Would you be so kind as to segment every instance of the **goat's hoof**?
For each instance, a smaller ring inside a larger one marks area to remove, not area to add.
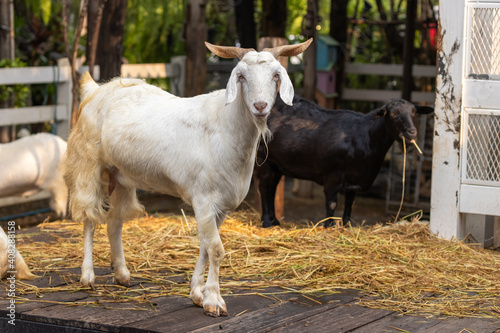
[[[80,282],[83,287],[89,287],[93,290],[95,290],[94,283],[95,285],[95,277],[93,272],[89,274],[82,274],[81,279],[80,277]]]
[[[280,222],[277,220],[273,220],[272,222],[272,226],[280,226]]]
[[[212,317],[227,316],[228,316],[228,314],[225,304],[222,306],[218,304],[219,305],[205,305],[204,308],[204,314]]]
[[[199,291],[198,293],[196,292],[191,291],[190,296],[190,298],[195,305],[201,307],[203,307],[203,298],[201,293]]]
[[[115,279],[117,283],[123,286],[129,287],[130,285],[130,274],[127,268],[123,268],[125,269],[116,270],[115,273]]]

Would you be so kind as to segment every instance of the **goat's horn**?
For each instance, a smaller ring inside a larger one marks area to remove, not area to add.
[[[298,44],[288,45],[284,45],[272,48],[264,48],[263,51],[266,51],[271,53],[276,59],[280,56],[285,56],[289,57],[297,55],[305,51],[313,41],[313,38],[311,38],[306,41],[302,43]]]
[[[241,48],[237,47],[219,46],[211,44],[212,43],[205,42],[206,47],[213,53],[218,56],[224,58],[233,58],[237,57],[241,60],[245,54],[251,51],[256,51],[252,48]]]

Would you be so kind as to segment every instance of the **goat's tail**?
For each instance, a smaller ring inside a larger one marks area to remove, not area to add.
[[[82,76],[80,80],[80,87],[81,101],[77,115],[76,119],[78,120],[79,117],[83,108],[92,98],[96,92],[99,87],[99,86],[93,79],[88,71],[86,71]]]
[[[81,91],[82,101],[89,98],[95,91],[99,86],[93,79],[88,71],[85,71],[80,80],[80,87]]]

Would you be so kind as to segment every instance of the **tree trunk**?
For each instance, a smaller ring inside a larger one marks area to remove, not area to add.
[[[106,0],[89,0],[88,6],[87,23],[87,43],[86,56],[87,64],[89,67],[89,72],[92,77],[94,77],[94,66],[96,62],[96,55],[98,43],[100,27],[102,19],[103,11]]]
[[[305,27],[302,34],[308,38],[311,37],[315,38],[313,42],[304,53],[305,66],[304,70],[303,93],[304,98],[313,101],[315,100],[316,86],[316,71],[317,37],[316,30],[318,11],[318,0],[308,0],[307,13],[305,17]],[[313,185],[311,181],[299,180],[299,184],[297,194],[298,197],[305,198],[313,198]]]
[[[237,31],[239,40],[241,47],[246,48],[250,48],[257,49],[256,36],[256,26],[254,18],[255,11],[254,8],[254,0],[235,0],[235,12]]]
[[[391,50],[386,53],[392,55],[396,54],[403,58],[404,39],[400,35],[396,24],[383,24],[382,26],[384,30],[388,44],[388,46],[391,46]],[[392,18],[387,16],[386,11],[383,5],[382,0],[376,0],[377,7],[380,15],[381,20],[386,21],[390,20]],[[407,16],[407,20],[409,19]]]
[[[127,5],[127,0],[107,0],[104,6],[102,18],[101,27],[99,30],[99,38],[97,52],[97,61],[100,66],[100,81],[102,82],[106,81],[121,74],[121,70],[123,50],[123,39]]]
[[[284,37],[285,35],[287,16],[287,0],[267,0],[262,2],[262,37]]]
[[[205,13],[208,0],[190,0],[187,8],[186,45],[186,81],[185,94],[187,97],[194,96],[204,93],[205,87],[207,67],[206,58],[207,50],[203,42],[207,40],[207,32],[208,32]]]
[[[6,59],[14,60],[14,22],[13,17],[14,15],[13,0],[0,0],[0,59]],[[11,142],[10,126],[0,127],[0,143]],[[8,108],[13,106],[13,96],[10,96],[6,101],[0,101],[0,108]]]
[[[308,0],[308,4],[307,13],[305,19],[305,28],[302,34],[308,38],[313,37],[314,41],[304,53],[305,66],[304,71],[304,80],[303,85],[304,91],[303,93],[305,98],[314,102],[315,97],[316,83],[316,54],[317,38],[316,30],[318,10],[318,0]]]
[[[402,98],[411,101],[411,94],[413,87],[413,79],[412,70],[414,55],[415,24],[417,8],[417,0],[407,0],[407,18],[406,23],[404,44],[403,65],[403,85]]]
[[[342,95],[345,71],[345,66],[347,55],[347,31],[348,27],[347,12],[347,5],[349,0],[331,0],[330,25],[330,36],[339,42],[339,46],[337,51],[336,82],[336,92],[338,96],[335,100],[335,108],[340,108],[342,100]]]

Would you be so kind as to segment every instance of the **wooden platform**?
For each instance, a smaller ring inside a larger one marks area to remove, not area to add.
[[[90,332],[278,332],[354,332],[358,333],[385,332],[435,332],[439,333],[458,332],[468,332],[487,333],[500,332],[500,320],[469,318],[426,318],[415,316],[403,316],[393,311],[372,309],[356,305],[356,299],[361,296],[357,291],[345,290],[336,295],[306,295],[287,293],[279,289],[251,290],[234,290],[232,294],[224,296],[230,315],[226,317],[213,318],[204,315],[202,309],[193,305],[189,298],[172,296],[154,298],[150,304],[140,304],[134,301],[117,302],[112,299],[99,296],[96,292],[86,291],[56,292],[39,295],[32,294],[27,296],[31,301],[16,304],[15,313],[15,326],[9,324],[6,291],[7,285],[3,279],[0,286],[0,332],[13,333],[39,332],[43,333]],[[62,275],[53,274],[30,282],[39,287],[63,285],[79,275],[80,268],[75,268]],[[109,269],[96,269],[97,280],[111,289],[115,288]],[[148,288],[149,284],[134,280],[130,290]],[[180,274],[174,283],[187,283]]]

